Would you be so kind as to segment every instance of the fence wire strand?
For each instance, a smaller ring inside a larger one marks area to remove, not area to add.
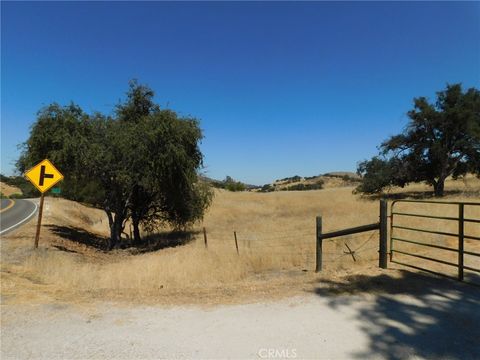
[[[304,231],[269,231],[264,233],[236,230],[235,233],[240,255],[278,257],[278,260],[293,264],[292,266],[314,267],[316,259],[316,233],[310,230]],[[360,260],[365,261],[370,260],[366,254],[374,249],[378,249],[378,244],[368,246],[372,241],[379,230],[375,230],[364,240],[357,247],[356,245],[360,239],[367,235],[363,233],[343,236],[325,241],[322,253],[323,257],[323,262],[336,266],[333,264],[341,262],[353,263]],[[217,236],[220,234],[211,234],[213,239],[222,238],[224,245],[232,246],[232,251],[236,251],[234,240],[234,234],[232,230],[231,239],[222,232],[222,236]]]

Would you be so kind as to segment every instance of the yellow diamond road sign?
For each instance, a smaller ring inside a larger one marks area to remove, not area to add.
[[[48,159],[45,159],[26,172],[25,175],[30,181],[39,191],[43,193],[47,191],[57,183],[63,179],[63,176],[54,166]]]

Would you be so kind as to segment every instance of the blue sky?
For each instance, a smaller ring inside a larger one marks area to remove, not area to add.
[[[127,89],[129,79],[135,78],[153,88],[158,102],[181,113],[199,118],[205,135],[202,145],[207,175],[221,179],[228,175],[248,183],[263,184],[278,178],[295,175],[309,176],[330,171],[354,171],[358,162],[377,153],[377,145],[386,138],[401,131],[407,121],[406,112],[411,108],[413,96],[427,96],[431,98],[448,83],[461,82],[467,87],[480,87],[480,3],[411,2],[401,3],[378,2],[360,3],[336,2],[256,3],[64,2],[39,3],[1,2],[1,173],[12,174],[18,153],[16,145],[26,140],[37,110],[54,101],[64,104],[75,101],[87,112],[99,111],[110,114]]]

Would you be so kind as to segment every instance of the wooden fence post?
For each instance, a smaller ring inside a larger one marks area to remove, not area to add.
[[[379,239],[379,267],[383,269],[387,269],[387,221],[388,217],[387,213],[388,209],[386,200],[382,199],[380,202],[380,216]]]
[[[316,220],[316,265],[315,272],[320,272],[322,268],[322,217],[317,215]]]
[[[458,232],[459,236],[458,241],[458,279],[461,281],[465,280],[464,279],[464,204],[459,204],[459,228]]]
[[[236,231],[234,231],[234,237],[235,243],[237,254],[238,256],[239,254],[239,250],[238,246],[237,237]]]
[[[204,243],[206,249],[208,249],[207,236],[206,229],[207,228],[203,227]]]

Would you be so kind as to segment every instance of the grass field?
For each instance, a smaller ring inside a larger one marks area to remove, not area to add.
[[[373,232],[326,241],[324,245],[324,272],[319,275],[313,273],[315,262],[315,216],[322,215],[324,232],[378,221],[379,201],[352,194],[352,186],[314,191],[261,193],[217,191],[214,202],[203,222],[195,225],[190,237],[175,238],[143,234],[151,239],[150,246],[134,247],[107,253],[100,249],[109,230],[104,212],[62,199],[47,198],[39,251],[32,250],[35,221],[2,238],[2,300],[16,302],[51,299],[64,299],[70,301],[89,301],[96,299],[142,300],[156,302],[199,302],[217,300],[221,302],[256,298],[260,296],[273,297],[308,290],[323,278],[339,278],[354,274],[376,274],[381,270],[377,269],[378,234]],[[479,201],[480,181],[474,177],[465,181],[447,181],[447,200]],[[402,190],[397,189],[392,192],[420,197],[429,189],[422,185],[414,185]],[[470,224],[466,230],[472,234],[480,234],[480,224]],[[454,239],[437,239],[426,236],[422,240],[448,243]],[[428,204],[424,210],[433,214],[440,210]],[[468,216],[480,218],[480,209],[471,210]],[[207,230],[208,250],[204,245],[202,227]],[[234,230],[237,234],[239,251],[237,255],[234,239]],[[455,224],[440,224],[446,232]],[[479,244],[471,243],[471,249],[480,250]],[[419,219],[408,219],[413,224],[419,225]],[[355,261],[349,252],[347,246],[355,252]],[[407,210],[416,210],[408,205],[401,205]]]
[[[14,194],[21,194],[21,190],[18,188],[7,184],[0,181],[0,192],[6,196],[10,196]]]

